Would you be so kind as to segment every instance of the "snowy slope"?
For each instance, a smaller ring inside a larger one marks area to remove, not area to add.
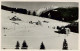
[[[73,49],[77,50],[78,48],[78,34],[76,33],[70,32],[69,36],[67,36],[63,34],[60,34],[53,32],[57,29],[53,29],[52,27],[63,26],[70,24],[68,23],[59,21],[46,18],[36,17],[38,16],[27,15],[16,13],[17,14],[13,13],[9,12],[10,11],[1,10],[2,14],[1,12],[1,17],[2,21],[1,19],[2,23],[2,37],[1,35],[2,39],[2,50],[3,48],[10,49],[14,49],[17,41],[21,42],[20,43],[20,49],[22,45],[22,43],[25,39],[26,41],[26,42],[28,45],[28,49],[39,49],[42,41],[43,41],[44,44],[46,49],[50,49],[59,50],[60,49],[61,51],[63,43],[64,39],[68,40],[67,41],[69,50],[75,50]],[[14,16],[15,16],[15,15],[23,21],[12,21],[8,19],[12,18]],[[30,24],[29,21],[37,22],[38,20],[41,21],[42,25]],[[44,23],[43,21],[45,20],[49,22],[50,23]],[[15,22],[19,24],[19,25],[13,23],[11,22]],[[4,30],[3,28],[5,28],[3,27],[8,28]]]

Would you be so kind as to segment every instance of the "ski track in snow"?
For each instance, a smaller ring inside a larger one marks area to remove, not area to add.
[[[3,50],[3,48],[10,49],[14,49],[17,42],[18,40],[20,44],[20,49],[22,45],[22,43],[25,39],[26,41],[26,42],[28,45],[28,49],[39,49],[42,41],[43,41],[44,44],[46,49],[50,49],[59,50],[57,49],[61,50],[62,48],[64,39],[66,39],[68,44],[68,49],[71,50],[77,50],[78,48],[78,34],[77,33],[69,32],[71,33],[67,36],[64,34],[60,34],[53,32],[57,29],[52,29],[52,27],[63,26],[70,24],[68,23],[59,21],[46,18],[36,17],[38,16],[26,15],[17,13],[15,14],[8,11],[2,10],[1,9],[2,14],[1,12],[2,18],[1,16],[2,25],[1,23],[2,27],[2,33],[1,38],[2,36],[2,42],[1,40],[2,44],[2,46],[1,46]],[[12,21],[8,19],[12,18],[14,16],[15,16],[15,15],[23,21]],[[37,22],[38,20],[41,21],[42,25],[40,25],[30,24],[29,21]],[[49,23],[45,23],[43,22],[44,20],[49,21]],[[19,25],[11,23],[14,22],[15,22],[19,24]],[[3,27],[9,28],[5,30],[4,30]],[[49,29],[48,27],[49,25]],[[5,35],[7,36],[4,36]]]

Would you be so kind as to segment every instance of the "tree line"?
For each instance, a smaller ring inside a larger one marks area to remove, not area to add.
[[[36,11],[31,12],[31,10],[29,10],[21,8],[13,8],[2,5],[1,4],[1,9],[7,10],[13,12],[11,13],[15,12],[25,14],[36,16],[48,18],[57,20],[61,21],[70,22],[72,23],[73,21],[78,20],[78,7],[74,7],[62,8],[63,7],[59,8],[61,7],[54,9],[50,9],[46,11],[46,10],[41,12],[40,15],[39,14],[38,16]]]
[[[62,50],[68,50],[68,44],[66,40],[67,39],[64,39],[63,44]],[[25,40],[24,40],[22,44],[21,49],[28,49],[28,45]],[[43,42],[42,42],[40,46],[40,49],[45,50],[46,48]],[[18,40],[15,47],[15,49],[20,49],[20,44]]]
[[[28,49],[28,46],[25,40],[24,40],[22,44],[21,50],[22,49]],[[15,49],[20,49],[19,46],[20,48],[20,44],[18,40],[15,47]],[[40,46],[40,49],[45,49],[45,47],[43,43],[43,41]]]
[[[9,11],[13,12],[11,13],[17,12],[15,13],[20,13],[25,14],[32,15],[36,16],[36,11],[33,11],[33,13],[29,10],[21,8],[14,8],[2,5],[1,4],[1,9]]]
[[[72,23],[73,21],[78,20],[78,7],[70,7],[66,8],[59,8],[53,9],[46,11],[44,11],[38,16],[43,17],[53,19],[61,21],[68,22]]]

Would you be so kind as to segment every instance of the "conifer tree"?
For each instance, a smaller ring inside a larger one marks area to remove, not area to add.
[[[27,14],[30,15],[31,13],[31,11],[27,11]]]
[[[34,11],[33,10],[33,15],[36,16],[36,12]]]
[[[15,49],[19,49],[20,45],[18,40],[17,42],[16,47]]]
[[[68,50],[68,45],[66,39],[64,39],[63,46],[63,50]]]
[[[45,47],[43,43],[43,41],[40,46],[40,49],[45,49]]]
[[[28,46],[25,40],[24,39],[22,46],[21,50],[22,49],[27,49],[28,47]]]

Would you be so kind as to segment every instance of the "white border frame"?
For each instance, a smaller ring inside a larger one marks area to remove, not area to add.
[[[1,1],[19,1],[19,2],[25,2],[26,1],[26,2],[78,2],[79,4],[78,6],[80,6],[80,0],[0,0],[0,6],[1,6]],[[10,50],[4,50],[4,49],[1,49],[1,31],[0,31],[0,49],[1,51],[41,51],[41,50],[15,50],[15,49],[12,49],[12,50],[11,49]],[[63,50],[42,50],[42,51],[63,51]],[[78,41],[78,44],[79,44],[78,48],[79,48],[80,51],[80,44],[79,43],[80,43],[80,34],[79,34],[79,41]],[[1,14],[0,14],[0,30],[1,30]],[[78,51],[78,50],[68,50],[68,51]],[[0,13],[1,13],[1,9],[0,9]],[[79,15],[80,15],[80,11],[79,11]],[[79,19],[80,19],[80,16],[79,16]],[[67,51],[66,49],[65,51]],[[79,23],[80,24],[80,22]],[[1,8],[1,7],[0,7]],[[79,7],[80,8],[80,7]],[[79,30],[80,31],[80,30]]]

